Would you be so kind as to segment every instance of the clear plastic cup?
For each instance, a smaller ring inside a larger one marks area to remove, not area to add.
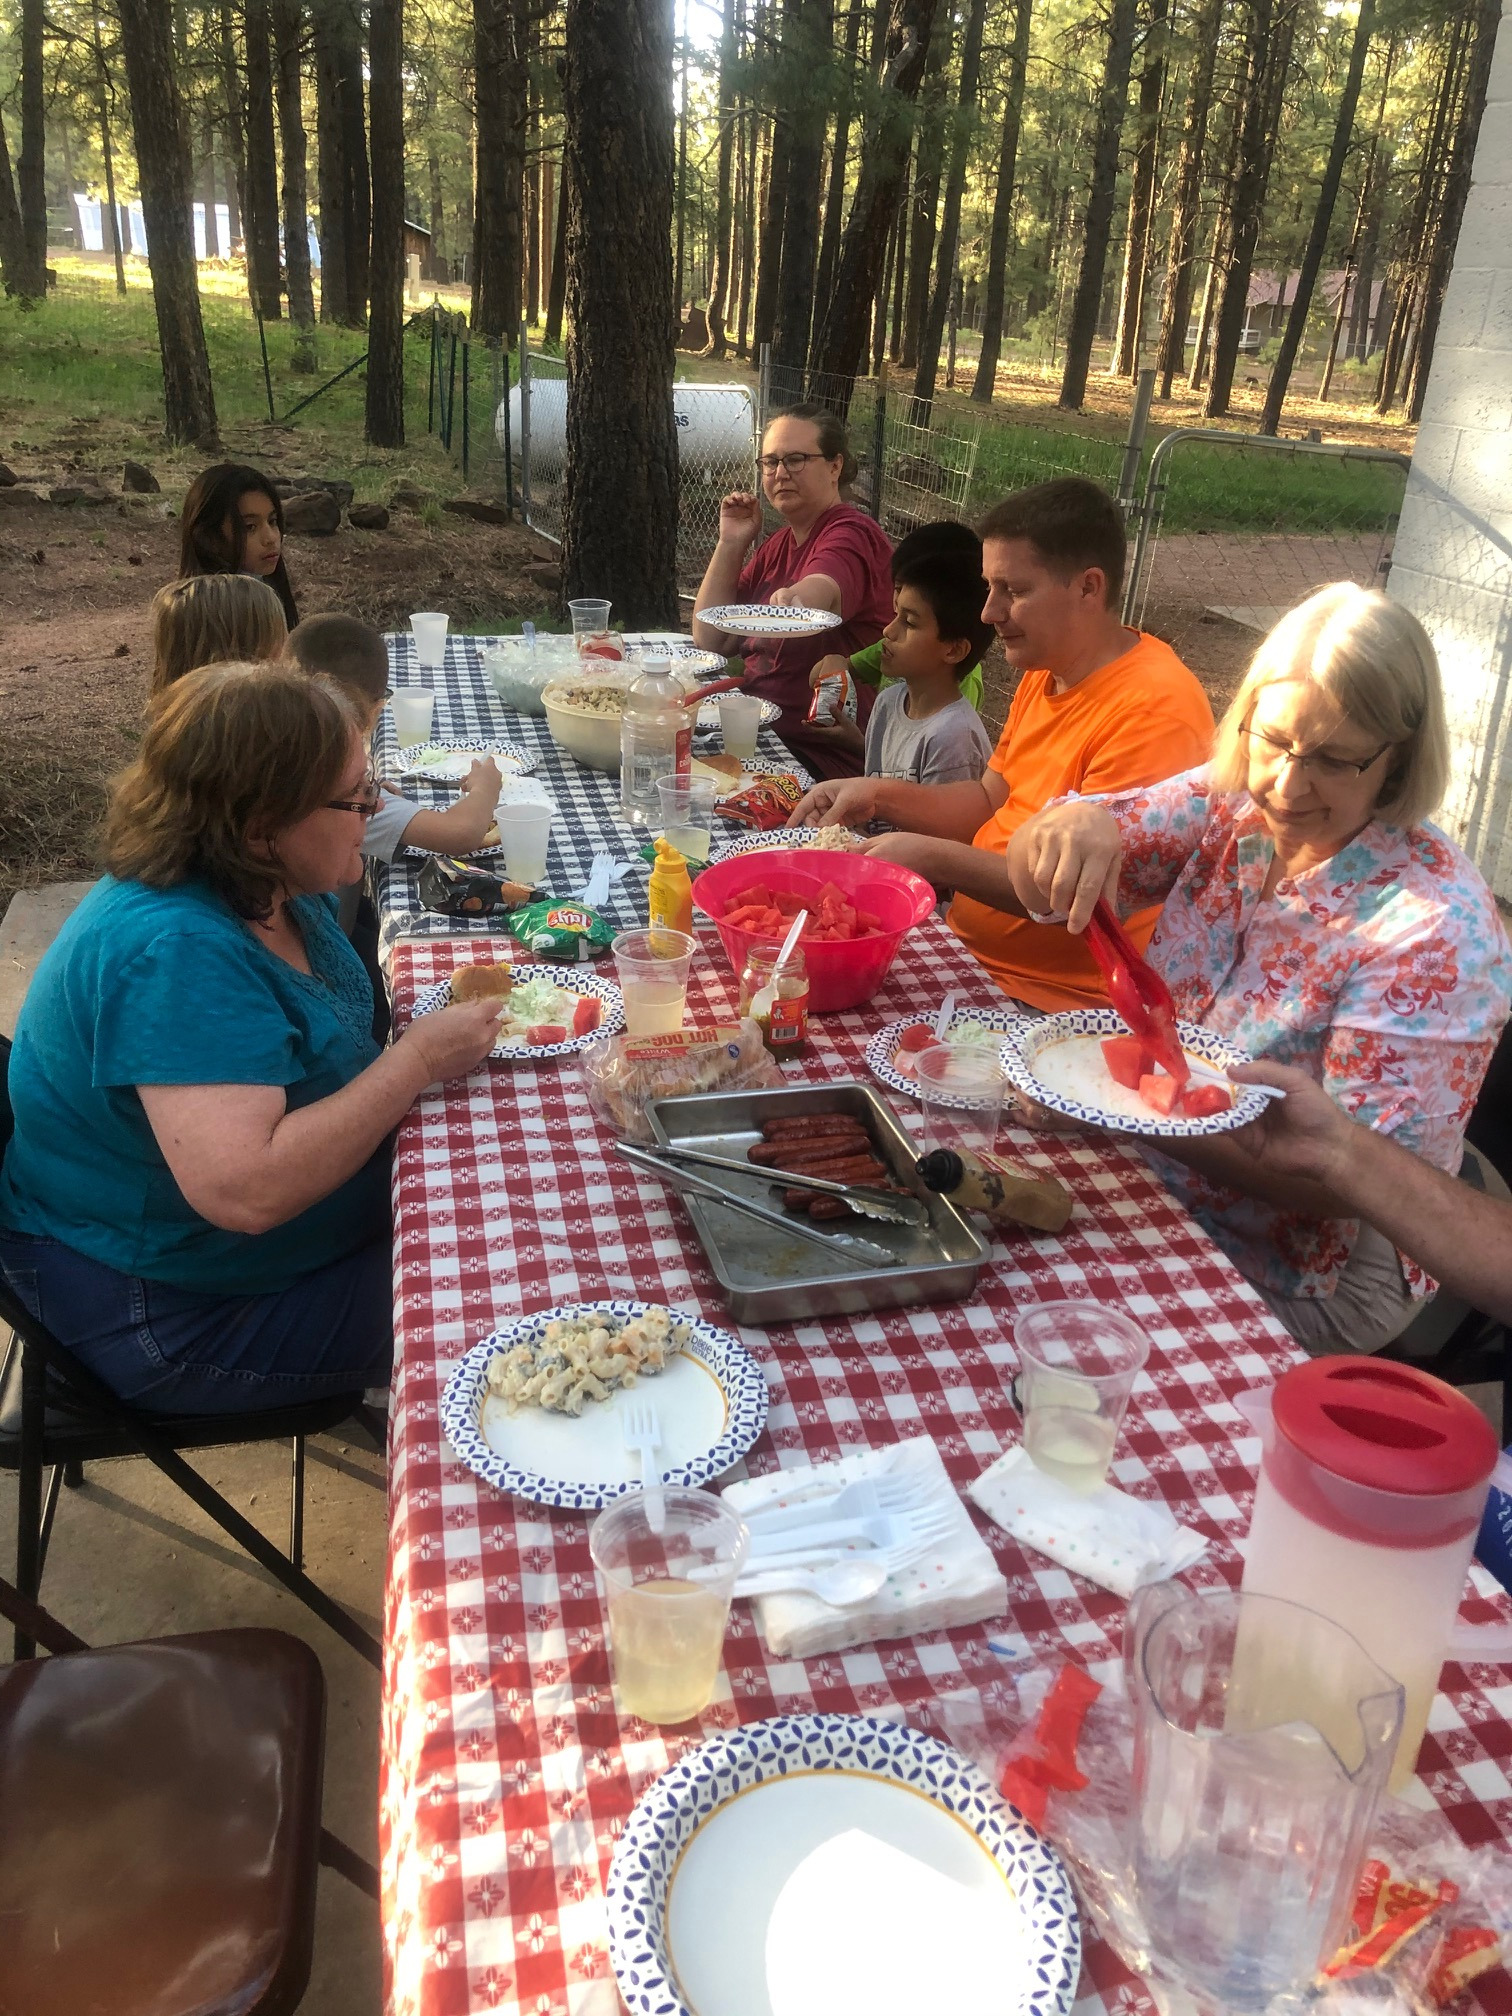
[[[688,973],[696,942],[690,934],[664,929],[647,929],[619,933],[611,944],[626,1016],[626,1034],[632,1037],[668,1033],[680,1029],[684,1022]]]
[[[449,623],[449,615],[439,612],[419,612],[411,614],[410,623],[420,667],[427,670],[438,670],[444,663],[446,641]]]
[[[1034,1466],[1079,1494],[1095,1490],[1106,1477],[1133,1383],[1149,1354],[1149,1340],[1130,1318],[1092,1299],[1066,1299],[1022,1310],[1014,1320],[1013,1334],[1020,1361],[1014,1398],[1024,1421],[1024,1444]]]
[[[746,1556],[750,1536],[743,1522],[713,1494],[691,1489],[659,1490],[665,1515],[663,1529],[654,1533],[646,1516],[646,1494],[636,1489],[617,1498],[596,1517],[590,1532],[590,1550],[607,1595],[610,1662],[621,1712],[657,1724],[681,1723],[700,1713],[714,1697],[734,1583]]]
[[[656,788],[660,802],[661,834],[691,864],[699,866],[707,862],[711,850],[716,786],[711,779],[690,780],[674,776],[657,779]]]
[[[598,598],[574,598],[566,604],[572,621],[574,639],[580,649],[585,640],[608,633],[611,600]]]
[[[508,879],[534,889],[545,882],[549,839],[554,806],[536,803],[501,803],[495,813]]]
[[[430,689],[406,687],[396,689],[391,696],[390,704],[399,748],[404,749],[427,741],[431,733],[435,695]]]
[[[996,1051],[965,1047],[954,1048],[947,1043],[919,1052],[916,1065],[916,1080],[923,1109],[926,1150],[955,1149],[977,1154],[994,1152],[1008,1080]]]
[[[720,697],[718,702],[722,743],[725,752],[744,760],[755,757],[760,726],[761,704],[759,697],[747,694],[731,693]]]

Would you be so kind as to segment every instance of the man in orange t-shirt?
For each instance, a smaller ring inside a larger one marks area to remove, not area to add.
[[[992,905],[1009,839],[1022,823],[1058,796],[1116,791],[1155,782],[1208,760],[1213,734],[1211,709],[1195,677],[1161,639],[1125,628],[1117,611],[1127,549],[1116,502],[1088,479],[1065,477],[1020,490],[989,512],[981,527],[987,595],[983,616],[995,626],[1009,663],[1023,672],[1000,740],[981,781],[935,786],[871,777],[818,784],[801,802],[789,823],[865,825],[877,819],[902,829],[873,844],[873,852],[913,868],[956,894],[947,921],[1005,992],[1044,1011],[1102,1004],[1106,991],[1083,941],[1061,928],[1008,915]],[[1127,920],[1142,950],[1157,915],[1153,909]]]

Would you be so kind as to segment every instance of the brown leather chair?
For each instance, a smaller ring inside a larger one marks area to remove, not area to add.
[[[318,1658],[302,1640],[264,1628],[216,1631],[89,1650],[40,1608],[0,1581],[0,1612],[57,1655],[0,1668],[0,2003],[7,2016],[278,2016],[297,2008],[308,1981],[313,1947],[317,1864],[324,1859],[375,1898],[378,1874],[321,1828],[325,1686]]]

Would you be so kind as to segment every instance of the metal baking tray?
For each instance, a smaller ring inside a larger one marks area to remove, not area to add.
[[[734,1320],[758,1325],[963,1299],[970,1295],[990,1249],[968,1220],[948,1201],[924,1189],[914,1173],[920,1146],[871,1084],[841,1081],[762,1091],[671,1097],[649,1102],[646,1111],[658,1144],[691,1147],[742,1161],[769,1119],[839,1112],[862,1120],[893,1177],[928,1206],[929,1226],[918,1229],[853,1218],[847,1228],[896,1254],[896,1264],[859,1270],[854,1257],[837,1249],[832,1258],[809,1240],[764,1227],[703,1197],[682,1197]],[[749,1187],[736,1175],[719,1180],[761,1202],[775,1202],[774,1187],[754,1173]]]

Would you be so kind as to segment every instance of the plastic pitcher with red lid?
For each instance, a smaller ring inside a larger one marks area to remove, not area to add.
[[[1328,1357],[1294,1366],[1264,1395],[1243,1396],[1263,1435],[1262,1464],[1245,1554],[1242,1589],[1301,1603],[1342,1625],[1405,1690],[1405,1712],[1391,1780],[1397,1788],[1412,1774],[1443,1661],[1450,1653],[1456,1617],[1499,1446],[1489,1423],[1465,1396],[1417,1367],[1369,1358]],[[1512,1653],[1512,1633],[1491,1629],[1453,1647],[1467,1656],[1502,1659]]]

